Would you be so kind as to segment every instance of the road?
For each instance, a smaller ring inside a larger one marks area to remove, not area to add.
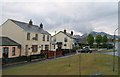
[[[114,52],[102,52],[102,54],[106,54],[113,55],[114,53]],[[116,52],[115,51],[115,56],[118,56],[118,52]]]

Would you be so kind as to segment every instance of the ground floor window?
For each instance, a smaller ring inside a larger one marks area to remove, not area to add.
[[[27,44],[26,46],[25,44],[25,55],[28,55],[28,49],[29,49]]]
[[[45,50],[49,50],[49,45],[45,45]]]
[[[54,44],[54,48],[55,50],[55,46]]]
[[[12,47],[12,56],[15,56],[15,47]]]
[[[43,50],[43,45],[41,45],[41,50]]]
[[[32,52],[37,52],[38,50],[38,45],[32,45]]]
[[[8,57],[9,48],[8,47],[4,47],[3,50],[3,57]]]

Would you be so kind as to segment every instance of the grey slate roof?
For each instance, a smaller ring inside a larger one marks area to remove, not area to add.
[[[18,21],[11,19],[10,20],[20,27],[26,31],[31,32],[39,33],[44,34],[48,34],[51,35],[49,33],[38,26],[36,25],[30,25],[27,23]]]
[[[66,33],[67,36],[72,38],[75,39],[75,37],[69,33]],[[65,34],[64,31],[63,33]]]
[[[0,37],[0,46],[20,46],[20,44],[11,39],[7,37]]]
[[[81,36],[79,35],[74,35],[74,38],[79,40],[80,38],[81,40]]]

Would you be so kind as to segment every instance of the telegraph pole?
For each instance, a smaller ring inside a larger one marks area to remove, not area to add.
[[[115,28],[114,35],[114,45],[113,58],[113,73],[115,70],[115,44],[116,40],[115,42],[116,38],[115,36],[116,36],[115,32],[120,28],[119,26],[116,30]]]

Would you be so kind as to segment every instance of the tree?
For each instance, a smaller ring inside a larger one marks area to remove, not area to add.
[[[103,47],[107,47],[106,43],[108,42],[108,39],[106,35],[105,34],[102,38]]]
[[[102,38],[102,43],[107,43],[108,39],[106,35],[105,34]]]
[[[102,43],[102,36],[101,35],[97,35],[95,40],[97,44],[98,48],[99,48],[100,43]]]
[[[94,38],[92,34],[89,34],[87,37],[87,41],[90,46],[92,46],[94,42]]]

